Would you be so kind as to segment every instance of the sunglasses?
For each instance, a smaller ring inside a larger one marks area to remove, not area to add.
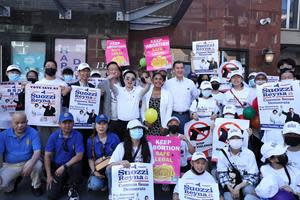
[[[127,81],[135,81],[136,79],[135,78],[127,77],[124,79]]]
[[[65,152],[69,152],[69,149],[67,145],[67,139],[64,139],[62,145],[63,149]]]

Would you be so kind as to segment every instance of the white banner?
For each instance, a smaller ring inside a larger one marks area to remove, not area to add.
[[[266,130],[270,130],[275,129],[279,130],[283,128],[284,123],[291,121],[296,121],[300,123],[300,103],[299,105],[300,99],[300,88],[299,81],[291,81],[287,82],[267,83],[257,87],[256,92],[257,90],[257,96],[259,108],[259,115],[260,119],[261,129]]]
[[[216,73],[219,66],[218,40],[205,40],[203,41],[198,41],[192,42],[192,49],[194,54],[193,65],[195,69],[195,72],[199,74],[212,74]]]
[[[247,130],[248,128],[249,130],[249,120],[235,119],[221,118],[217,118],[215,121],[215,125],[213,133],[213,145],[212,156],[212,160],[217,161],[219,154],[220,151],[218,149],[224,148],[227,144],[227,134],[230,129],[235,128],[242,130],[243,136],[243,145],[244,147],[248,147],[248,140],[249,134]]]
[[[18,95],[21,91],[22,93],[21,83],[15,82],[3,82],[1,83],[0,84],[0,111],[1,115],[0,120],[0,127],[1,129],[5,129],[11,127],[11,117],[12,113],[16,111],[18,100],[19,102]]]
[[[196,151],[200,151],[205,153],[207,157],[211,157],[212,144],[213,136],[212,132],[210,128],[212,122],[211,122],[210,118],[199,118],[198,122],[197,120],[192,120],[185,124],[184,133],[186,137],[190,140],[191,144],[195,147]]]
[[[97,88],[100,84],[101,83],[107,80],[106,78],[98,78],[90,77],[88,80],[88,82],[92,84]]]
[[[27,84],[25,90],[25,110],[28,120],[28,125],[47,126],[58,126],[58,121],[61,109],[61,88],[58,86],[45,85]]]
[[[93,129],[93,123],[95,123],[95,119],[98,114],[99,114],[100,102],[101,93],[100,89],[84,87],[76,86],[72,86],[70,97],[69,111],[74,117],[74,127],[76,128]]]
[[[183,179],[179,179],[178,187],[179,195],[179,199],[182,200],[218,200],[220,199],[219,194],[218,184],[216,183],[203,183],[203,181],[195,179],[189,179],[181,178]]]
[[[125,168],[121,165],[113,166],[112,169],[112,200],[146,200],[144,199],[154,200],[154,193],[153,172],[153,168],[152,164],[146,163],[131,163],[130,168]]]

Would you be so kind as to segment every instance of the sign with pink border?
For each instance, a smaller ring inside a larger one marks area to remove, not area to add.
[[[106,40],[106,49],[105,51],[106,63],[113,62],[111,61],[117,62],[119,66],[128,66],[129,64],[129,60],[127,48],[125,39],[119,39],[115,40]]]

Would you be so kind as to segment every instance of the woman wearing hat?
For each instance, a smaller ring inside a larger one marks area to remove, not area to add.
[[[130,121],[127,125],[127,130],[126,134],[124,138],[124,142],[120,143],[116,148],[111,157],[109,163],[110,164],[107,168],[106,172],[108,179],[108,184],[110,195],[111,193],[111,167],[115,165],[122,165],[125,167],[129,167],[131,163],[135,162],[150,163],[154,163],[153,151],[152,146],[149,142],[147,142],[145,131],[146,128],[139,120],[135,119]]]
[[[15,65],[9,65],[6,70],[6,75],[8,78],[10,82],[15,82],[20,80],[21,76],[21,72],[22,72],[19,66]]]
[[[95,166],[103,162],[107,162],[109,158],[112,154],[115,149],[120,142],[119,138],[115,133],[107,132],[108,126],[108,117],[105,115],[99,115],[96,117],[96,121],[95,130],[97,132],[87,139],[87,153],[89,166],[91,171],[91,175],[88,182],[88,189],[94,191],[106,188],[105,187],[105,167],[98,171],[97,171]]]
[[[261,147],[262,160],[265,164],[261,168],[261,173],[263,178],[267,178],[274,177],[276,181],[279,186],[280,190],[284,190],[289,192],[293,194],[299,200],[300,186],[299,188],[300,178],[300,170],[292,166],[288,165],[288,156],[286,155],[287,147],[277,143],[273,142],[267,142]]]

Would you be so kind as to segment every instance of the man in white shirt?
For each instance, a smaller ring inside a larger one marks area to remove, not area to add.
[[[173,111],[172,116],[174,116],[178,117],[181,123],[180,126],[180,133],[183,134],[184,132],[184,125],[190,120],[189,109],[193,100],[197,98],[199,96],[199,92],[196,87],[194,83],[190,80],[184,77],[184,66],[183,62],[179,61],[175,61],[173,65],[172,69],[175,75],[175,77],[170,79],[166,81],[165,85],[166,89],[170,91],[172,95],[173,99]]]
[[[68,87],[67,83],[60,79],[56,77],[57,68],[57,64],[55,60],[46,60],[44,64],[45,78],[34,83],[40,85],[45,85],[60,86],[61,88],[62,96],[64,96],[68,94],[70,90],[70,87]],[[56,131],[57,127],[43,127],[39,126],[37,127],[39,132],[41,141],[42,148],[43,150],[51,133]]]

